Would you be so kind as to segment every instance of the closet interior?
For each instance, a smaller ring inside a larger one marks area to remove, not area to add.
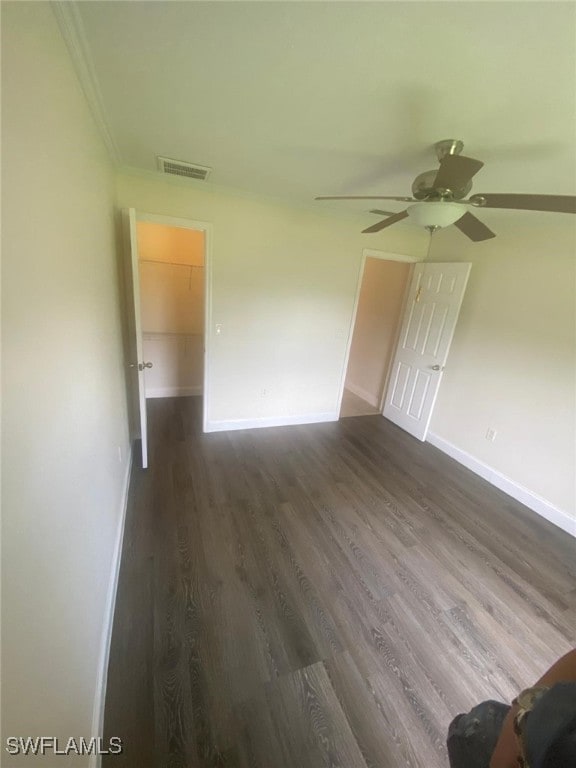
[[[137,223],[144,358],[154,364],[146,372],[146,398],[201,395],[203,391],[204,343],[204,295],[205,291],[204,270],[205,247],[203,231],[170,226],[143,221]]]

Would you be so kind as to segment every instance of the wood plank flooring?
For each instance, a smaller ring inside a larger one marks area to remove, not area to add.
[[[454,715],[487,698],[509,700],[575,643],[576,571],[574,540],[427,444],[419,443],[379,415],[350,418],[334,423],[203,435],[200,398],[149,400],[150,470],[133,472],[108,677],[105,735],[123,738],[124,754],[103,759],[104,768],[406,768],[446,768],[445,729]]]

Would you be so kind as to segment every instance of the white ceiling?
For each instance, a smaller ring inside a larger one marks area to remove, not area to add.
[[[438,165],[431,144],[442,138],[459,138],[465,142],[465,153],[486,163],[476,178],[473,192],[576,194],[576,4],[551,2],[239,2],[79,2],[87,47],[101,93],[105,116],[124,165],[155,171],[156,154],[213,167],[210,183],[307,204],[343,207],[348,203],[312,203],[315,194],[409,194],[414,176]],[[360,208],[403,209],[403,203],[363,203]],[[563,215],[504,212],[506,216]],[[496,212],[482,212],[486,223]]]

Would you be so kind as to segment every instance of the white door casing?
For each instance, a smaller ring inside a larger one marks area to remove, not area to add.
[[[212,223],[193,219],[187,219],[161,214],[156,214],[140,211],[136,211],[136,222],[149,222],[171,227],[197,230],[204,232],[204,324],[203,353],[203,366],[204,370],[202,390],[203,412],[203,432],[212,431],[208,428],[210,408],[210,371],[211,349],[212,305]]]
[[[383,415],[420,440],[425,440],[461,306],[471,267],[471,263],[417,263],[415,267],[408,292],[405,311],[390,375],[383,411]]]
[[[132,412],[132,439],[140,438],[141,442],[141,452],[142,468],[147,468],[148,462],[146,396],[145,395],[145,373],[143,353],[143,339],[141,319],[138,248],[137,237],[136,212],[134,208],[122,210],[124,237],[124,258],[126,281],[128,324],[128,358],[129,384]]]

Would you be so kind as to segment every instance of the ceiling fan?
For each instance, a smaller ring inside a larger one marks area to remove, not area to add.
[[[461,155],[464,145],[460,140],[449,139],[437,142],[434,146],[440,165],[438,170],[427,171],[417,176],[412,185],[412,197],[390,196],[319,196],[315,200],[390,200],[413,203],[403,211],[388,215],[387,211],[371,210],[389,217],[365,229],[362,233],[375,233],[408,217],[417,224],[426,228],[432,233],[438,229],[453,224],[474,242],[495,238],[495,234],[465,207],[477,207],[571,213],[576,213],[576,196],[490,193],[474,194],[468,199],[464,199],[472,189],[472,179],[484,164],[480,161]]]

